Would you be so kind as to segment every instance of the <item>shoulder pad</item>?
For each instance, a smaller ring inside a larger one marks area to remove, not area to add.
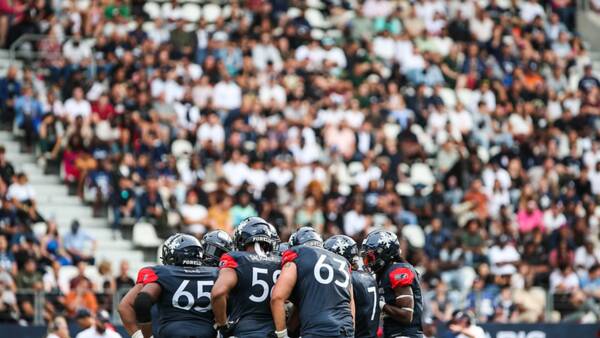
[[[392,269],[389,273],[390,286],[394,289],[398,287],[409,286],[411,285],[414,279],[415,275],[411,269],[407,267],[399,266],[401,267],[396,267]]]
[[[143,285],[156,282],[158,280],[158,276],[155,270],[157,268],[155,267],[147,267],[140,269],[136,280],[136,284],[143,284]]]
[[[234,269],[238,267],[238,264],[236,260],[233,256],[228,253],[222,255],[220,261],[219,265],[219,269],[227,268],[231,268]]]
[[[283,253],[281,261],[281,265],[283,266],[287,263],[290,262],[294,262],[297,257],[298,257],[298,253],[295,250],[289,249]]]

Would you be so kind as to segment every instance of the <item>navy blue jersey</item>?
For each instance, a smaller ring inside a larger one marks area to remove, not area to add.
[[[297,279],[292,296],[295,308],[299,311],[300,329],[300,336],[305,337],[323,336],[330,337],[337,337],[341,336],[354,337],[354,331],[350,305],[351,297],[351,274],[349,265],[346,259],[336,254],[322,248],[306,246],[296,246],[284,252],[282,259],[283,266],[289,262],[295,263],[297,271]]]
[[[218,273],[217,267],[189,267],[165,266],[164,265],[141,269],[137,280],[143,284],[156,283],[161,286],[161,295],[156,305],[158,309],[158,337],[216,337],[216,332],[213,327],[214,321],[210,300],[210,294]]]
[[[384,332],[384,337],[404,336],[411,337],[422,337],[422,325],[421,320],[423,312],[423,308],[421,290],[418,274],[412,265],[408,263],[394,263],[385,268],[383,273],[379,276],[379,283],[380,291],[384,296],[386,304],[395,305],[396,297],[394,289],[401,287],[410,286],[412,290],[414,299],[413,316],[412,322],[408,325],[400,323],[388,316],[384,316],[384,322],[383,326]]]
[[[378,306],[379,297],[378,286],[375,278],[369,273],[362,271],[352,271],[352,281],[356,313],[355,328],[355,338],[373,338],[377,337],[377,332],[379,324],[380,313],[379,304]]]
[[[265,256],[247,252],[235,251],[222,255],[219,268],[233,268],[236,272],[238,280],[236,287],[230,292],[228,304],[230,306],[229,321],[234,322],[234,336],[248,338],[263,338],[274,331],[274,325],[270,308],[270,299],[271,291],[281,271],[281,258],[273,255]]]

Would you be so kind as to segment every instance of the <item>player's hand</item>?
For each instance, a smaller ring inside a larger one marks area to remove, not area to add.
[[[233,332],[234,326],[231,322],[229,322],[224,325],[219,325],[215,324],[215,328],[221,338],[228,338],[233,336]]]

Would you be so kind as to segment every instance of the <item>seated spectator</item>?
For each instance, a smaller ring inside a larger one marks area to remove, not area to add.
[[[90,282],[82,278],[71,290],[65,297],[65,305],[67,312],[71,318],[75,318],[75,316],[79,310],[84,309],[94,313],[98,309],[98,305],[96,297],[92,290]]]
[[[521,207],[517,214],[517,220],[519,227],[519,231],[523,233],[531,232],[534,228],[540,228],[543,232],[544,230],[543,215],[542,211],[538,208],[537,204],[534,200],[531,200],[521,203]]]
[[[25,144],[30,152],[34,139],[38,137],[37,128],[43,115],[43,110],[41,102],[38,100],[31,87],[25,85],[22,95],[16,98],[14,105],[15,115],[16,113],[15,121],[17,126],[23,130],[25,134]]]
[[[71,231],[63,236],[63,243],[66,251],[71,256],[74,263],[76,264],[81,261],[84,261],[94,265],[94,254],[96,247],[96,240],[84,231],[81,228],[79,221],[74,220],[71,225]]]
[[[498,244],[491,248],[488,253],[488,257],[491,267],[491,273],[499,275],[512,275],[517,271],[515,265],[520,261],[520,255],[510,239],[507,235],[501,235],[498,239]]]
[[[34,292],[43,290],[42,276],[37,269],[37,265],[34,259],[31,258],[25,261],[24,267],[17,275],[15,280],[17,288],[23,292],[18,298],[19,307],[22,314],[23,318],[30,322],[32,321],[35,313],[34,302]]]
[[[236,225],[240,223],[243,220],[249,217],[258,215],[255,209],[251,200],[251,195],[246,192],[240,192],[237,197],[237,201],[235,205],[231,209],[231,213],[232,223]]]
[[[14,204],[17,210],[17,216],[23,224],[28,224],[35,222],[44,221],[37,211],[35,196],[35,192],[30,184],[29,184],[27,176],[23,173],[18,173],[13,184],[10,185],[6,194],[6,198]]]
[[[112,227],[113,227],[114,236],[117,236],[120,230],[122,220],[125,218],[134,218],[136,215],[136,195],[132,188],[134,183],[127,177],[120,177],[118,181],[118,189],[113,190],[111,199],[112,199],[113,216],[114,218]]]

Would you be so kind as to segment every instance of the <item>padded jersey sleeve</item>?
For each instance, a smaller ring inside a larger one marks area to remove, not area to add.
[[[290,262],[294,262],[298,256],[297,252],[293,251],[295,250],[288,249],[283,253],[281,261],[281,266],[283,267],[286,263]]]
[[[142,284],[144,285],[158,281],[158,276],[154,269],[151,267],[145,267],[140,270],[137,277],[136,284]]]
[[[398,287],[410,286],[414,280],[415,276],[414,272],[410,269],[406,267],[398,267],[394,269],[389,273],[390,284],[393,289],[395,289]]]
[[[239,266],[235,258],[229,254],[222,254],[219,265],[219,269],[230,268],[235,269]]]

